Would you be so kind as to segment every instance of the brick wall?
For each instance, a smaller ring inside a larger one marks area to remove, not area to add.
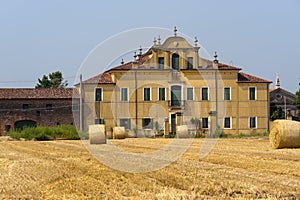
[[[50,126],[65,125],[69,125],[78,123],[74,121],[72,109],[72,99],[0,99],[0,134],[5,133],[5,125],[10,125],[12,130],[13,130],[16,122],[22,120],[30,120],[36,122],[37,126]],[[47,104],[52,104],[52,110],[47,110]],[[75,116],[79,113],[79,110],[74,109]],[[23,104],[28,104],[28,108],[24,109]],[[78,117],[74,118],[78,119]]]

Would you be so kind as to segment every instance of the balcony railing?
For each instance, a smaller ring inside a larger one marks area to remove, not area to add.
[[[185,105],[185,101],[183,100],[169,100],[169,107],[184,107]]]

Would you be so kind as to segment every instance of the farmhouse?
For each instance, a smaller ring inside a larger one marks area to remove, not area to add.
[[[270,103],[278,108],[280,107],[286,114],[285,118],[286,117],[292,117],[292,118],[297,116],[297,109],[296,105],[294,105],[295,100],[296,102],[296,95],[282,88],[280,82],[279,76],[277,73],[276,80],[276,84],[275,88],[271,88],[270,91]]]
[[[224,133],[231,134],[263,132],[269,130],[269,85],[271,81],[241,72],[241,68],[218,62],[217,53],[212,61],[199,56],[199,48],[196,37],[193,46],[184,38],[177,35],[175,27],[174,34],[161,43],[161,39],[155,40],[152,46],[144,53],[141,47],[138,52],[134,52],[134,60],[126,63],[122,60],[121,64],[86,80],[76,86],[81,94],[84,103],[83,110],[83,128],[88,130],[88,125],[104,123],[108,134],[114,126],[123,126],[127,131],[142,135],[147,132],[163,130],[168,133],[176,133],[179,126],[186,125],[189,131],[195,129],[195,122],[199,122],[199,130],[208,133],[220,128]]]
[[[72,104],[73,88],[51,88],[45,89],[23,88],[0,88],[0,134],[16,129],[20,129],[26,126],[48,126],[67,125],[74,124],[72,110]],[[77,111],[78,105],[77,108],[75,106],[75,114]]]

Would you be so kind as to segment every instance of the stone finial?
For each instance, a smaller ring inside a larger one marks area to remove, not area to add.
[[[159,34],[157,41],[158,39],[158,45],[161,45],[161,39]]]
[[[198,45],[198,41],[197,37],[195,37],[194,44],[195,47],[199,46]]]
[[[276,77],[276,89],[280,88],[280,83],[279,74],[277,72]]]
[[[121,63],[123,66],[124,62],[124,59],[121,59]]]
[[[139,56],[143,55],[142,54],[142,48],[140,44],[139,52]]]
[[[177,29],[175,25],[174,27],[174,35],[176,38],[177,34]]]
[[[218,63],[218,58],[217,60],[218,56],[216,50],[214,53],[214,62],[217,63]]]
[[[155,46],[157,41],[155,36],[153,42],[154,44]]]
[[[135,51],[134,54],[133,58],[134,56],[134,61],[138,60],[137,59],[137,55]]]

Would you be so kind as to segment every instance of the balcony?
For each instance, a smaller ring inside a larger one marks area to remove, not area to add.
[[[185,104],[185,101],[183,100],[169,100],[168,103],[169,107],[172,108],[184,108]]]

